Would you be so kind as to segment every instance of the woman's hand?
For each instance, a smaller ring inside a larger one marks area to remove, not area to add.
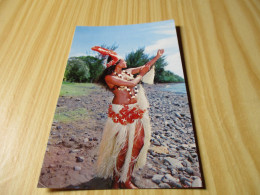
[[[157,55],[151,60],[143,66],[139,68],[136,68],[133,72],[132,70],[132,74],[138,73],[139,71],[139,75],[144,76],[150,69],[159,58],[163,55],[164,51],[164,49],[160,49],[157,51]]]
[[[142,69],[140,71],[139,75],[144,76],[150,69],[150,67],[149,66],[146,66],[142,67]]]
[[[164,49],[159,49],[157,52],[157,56],[160,57],[163,55],[164,51]]]

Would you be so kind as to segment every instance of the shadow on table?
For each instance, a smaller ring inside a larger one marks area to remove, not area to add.
[[[99,189],[111,189],[112,187],[112,179],[107,179],[96,177],[87,182],[79,184],[80,185],[70,185],[64,188],[64,189],[68,190],[73,189],[71,190],[80,189],[88,189],[92,190]]]

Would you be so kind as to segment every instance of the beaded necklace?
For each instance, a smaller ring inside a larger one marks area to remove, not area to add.
[[[128,71],[123,70],[122,73],[122,74],[119,74],[115,72],[114,73],[116,76],[122,79],[126,80],[130,81],[128,80],[133,80],[134,78],[133,74],[126,72]],[[131,99],[136,98],[138,92],[138,88],[136,85],[134,88],[134,92],[132,93],[130,88],[126,86],[120,86],[120,88],[126,89],[129,93],[129,94],[131,97]],[[126,76],[127,76],[127,78],[123,78],[123,75]]]

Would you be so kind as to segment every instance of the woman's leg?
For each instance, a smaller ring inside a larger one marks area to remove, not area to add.
[[[144,129],[142,123],[139,121],[136,126],[135,133],[134,141],[133,146],[131,158],[131,162],[130,163],[126,182],[124,183],[124,187],[128,189],[133,189],[138,188],[131,182],[131,178],[133,171],[134,167],[136,163],[137,158],[144,144]]]
[[[128,142],[127,139],[124,146],[119,153],[117,160],[116,166],[116,170],[120,172],[121,172],[121,170],[124,164],[127,151],[128,147]],[[119,188],[119,177],[117,173],[116,172],[115,170],[114,172],[114,177],[113,184],[112,188],[117,189]]]
[[[114,171],[114,177],[113,186],[111,186],[115,189],[119,188],[119,185],[120,185],[121,188],[125,188],[129,189],[138,188],[131,182],[131,178],[135,163],[136,163],[136,160],[144,144],[144,129],[142,123],[139,121],[136,125],[135,134],[133,144],[132,154],[131,157],[131,161],[129,165],[129,169],[127,175],[127,179],[125,183],[123,183],[119,184],[119,178],[119,177],[116,173],[116,171]],[[126,155],[128,148],[128,141],[126,141],[124,146],[119,153],[116,166],[117,171],[121,172],[121,168],[123,167],[125,160]]]

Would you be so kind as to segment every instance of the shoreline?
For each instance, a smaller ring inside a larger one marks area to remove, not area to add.
[[[187,91],[185,83],[162,83],[158,84],[151,84],[153,85],[147,84],[141,84],[145,87],[149,89],[148,90],[151,88],[156,89],[154,90],[159,90],[161,92],[169,92],[176,95],[187,95]],[[183,84],[182,88],[171,88],[175,85],[180,86],[178,85]]]

